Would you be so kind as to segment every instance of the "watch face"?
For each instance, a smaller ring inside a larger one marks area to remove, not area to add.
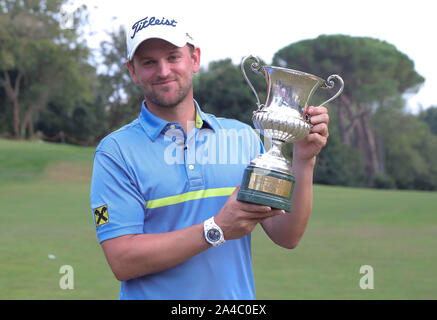
[[[207,237],[211,242],[215,242],[219,241],[220,237],[220,233],[218,229],[213,228],[207,231]]]

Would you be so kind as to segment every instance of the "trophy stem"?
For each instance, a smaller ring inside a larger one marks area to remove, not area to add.
[[[291,210],[291,203],[295,180],[290,161],[287,160],[282,154],[281,148],[285,142],[281,140],[271,139],[272,145],[268,152],[255,158],[245,170],[240,190],[237,196],[238,200],[265,205],[269,206],[273,208],[282,209],[288,212]]]
[[[271,141],[272,145],[270,149],[267,153],[268,154],[275,157],[283,157],[282,152],[282,147],[284,143],[284,141],[273,139]]]
[[[250,166],[257,168],[270,170],[287,175],[293,175],[292,165],[290,161],[283,156],[282,151],[282,147],[285,142],[281,140],[275,139],[271,139],[271,145],[270,149],[266,153],[258,155],[256,158],[251,161]]]

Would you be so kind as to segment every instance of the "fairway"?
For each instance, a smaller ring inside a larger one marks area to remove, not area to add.
[[[315,185],[314,190],[314,202],[312,215],[306,232],[299,246],[293,250],[282,249],[273,244],[258,226],[253,233],[252,248],[257,299],[437,299],[437,192],[388,191],[321,186]],[[89,186],[94,148],[82,147],[36,142],[14,142],[0,139],[0,299],[118,299],[119,283],[112,275],[96,237],[89,202]],[[74,271],[74,289],[60,289],[61,266],[70,265]],[[361,289],[359,280],[367,274],[360,274],[360,267],[366,265],[373,268],[374,289]]]

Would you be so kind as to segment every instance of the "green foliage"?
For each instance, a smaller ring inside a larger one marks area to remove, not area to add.
[[[419,114],[419,118],[427,124],[431,131],[434,135],[437,135],[437,106],[431,106]]]
[[[79,33],[78,28],[83,19],[84,7],[75,12],[76,29],[62,29],[60,23],[61,16],[59,12],[67,0],[56,0],[34,1],[0,1],[0,40],[2,44],[0,51],[0,73],[2,89],[6,94],[7,99],[3,99],[4,108],[14,110],[8,116],[11,124],[4,129],[12,129],[15,137],[32,137],[35,132],[35,126],[39,120],[45,122],[44,115],[46,108],[50,105],[55,105],[71,118],[73,113],[77,112],[79,106],[83,110],[83,106],[92,102],[93,98],[92,86],[95,76],[95,69],[88,64],[89,50],[79,39]],[[44,126],[39,126],[45,135]],[[87,113],[93,113],[89,108]]]
[[[272,64],[308,72],[319,76],[325,79],[332,74],[338,74],[344,79],[345,85],[344,91],[339,98],[331,103],[337,119],[338,134],[342,142],[350,147],[349,150],[342,148],[347,153],[354,149],[353,155],[365,160],[365,182],[367,186],[382,185],[388,187],[390,178],[397,180],[394,176],[384,178],[387,157],[384,148],[392,148],[388,143],[380,144],[384,140],[381,134],[383,130],[380,126],[385,126],[381,122],[372,120],[380,109],[390,107],[394,102],[400,109],[404,109],[404,102],[401,98],[403,94],[417,91],[424,80],[415,70],[413,61],[406,55],[396,49],[396,47],[384,41],[366,37],[354,37],[343,35],[322,35],[315,39],[305,40],[294,43],[278,51],[274,56]],[[328,91],[326,95],[333,95],[332,91]],[[337,151],[340,160],[342,152]],[[361,176],[359,169],[356,173]],[[317,100],[311,102],[313,105]]]
[[[346,83],[344,93],[351,101],[366,104],[372,104],[383,100],[388,97],[409,91],[415,91],[424,80],[414,69],[414,63],[408,56],[398,51],[395,46],[377,39],[365,37],[354,37],[343,35],[336,35],[330,36],[322,35],[315,39],[301,41],[290,45],[278,51],[274,56],[272,64],[302,70],[326,78],[331,74],[340,74]]]
[[[365,173],[364,162],[362,154],[359,150],[355,150],[341,141],[338,133],[335,133],[335,127],[332,127],[328,142],[324,149],[319,153],[314,174],[314,183],[330,185],[355,186],[365,186]]]
[[[131,79],[126,63],[126,37],[124,29],[120,27],[119,29],[109,34],[111,40],[102,42],[102,54],[104,70],[100,72],[98,78],[100,86],[98,92],[97,102],[105,105],[105,111],[101,118],[105,128],[105,133],[108,133],[131,121],[137,117],[140,111],[141,103],[144,98],[140,89]]]
[[[374,183],[374,187],[380,189],[394,189],[396,186],[396,184],[394,180],[391,176],[384,174],[378,174],[375,176]]]
[[[375,115],[374,122],[377,123],[378,133],[382,138],[382,142],[384,146],[384,156],[386,164],[386,174],[390,176],[394,181],[397,188],[407,189],[433,190],[437,189],[437,136],[433,134],[427,124],[414,115],[405,114],[400,110],[395,107],[387,107],[378,111]]]
[[[195,79],[194,86],[194,94],[195,98],[205,111],[221,117],[233,118],[249,124],[251,124],[252,114],[256,109],[256,99],[250,88],[243,77],[240,67],[233,64],[230,59],[223,60],[210,63],[207,70],[201,70]],[[258,93],[261,103],[265,102],[266,94],[266,85],[265,80],[262,76],[254,75],[247,67],[246,72]]]

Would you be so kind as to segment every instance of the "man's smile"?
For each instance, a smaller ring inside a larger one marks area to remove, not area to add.
[[[154,82],[153,85],[154,86],[159,87],[163,87],[168,86],[174,83],[175,82],[177,81],[173,79],[169,79],[167,80],[163,80]]]

